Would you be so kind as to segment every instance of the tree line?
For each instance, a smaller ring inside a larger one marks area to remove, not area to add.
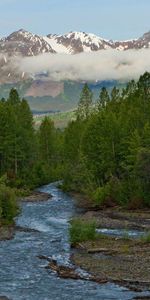
[[[16,89],[11,89],[8,99],[1,99],[0,104],[0,175],[2,183],[0,181],[0,219],[11,221],[17,211],[15,196],[16,192],[18,194],[20,189],[25,191],[30,190],[40,185],[48,183],[52,181],[60,179],[61,165],[59,162],[61,160],[60,153],[62,135],[60,131],[55,129],[52,121],[46,116],[38,130],[35,129],[32,113],[26,100],[20,98]]]
[[[67,127],[63,130],[56,129],[53,123],[49,117],[45,117],[40,125],[39,129],[35,129],[32,113],[26,100],[20,98],[16,89],[11,89],[8,99],[1,99],[0,104],[0,215],[0,219],[7,220],[12,220],[17,211],[14,191],[32,189],[43,184],[62,179],[63,181],[63,188],[68,191],[77,191],[89,197],[95,206],[104,206],[121,205],[130,208],[137,208],[145,206],[150,206],[150,73],[146,72],[137,82],[133,80],[128,83],[126,87],[121,90],[114,86],[110,94],[106,88],[102,88],[100,92],[98,101],[94,104],[92,92],[86,83],[83,89],[76,112],[76,120],[70,122]]]
[[[92,93],[87,84],[83,88],[77,110],[77,119],[69,124],[64,133],[65,165],[63,177],[64,179],[64,188],[67,190],[72,190],[80,192],[92,199],[94,206],[104,206],[121,205],[130,208],[137,208],[145,206],[150,206],[150,73],[147,72],[139,78],[138,83],[133,80],[128,83],[126,87],[120,90],[115,87],[112,90],[110,95],[106,88],[102,88],[97,103],[93,105],[93,100]]]

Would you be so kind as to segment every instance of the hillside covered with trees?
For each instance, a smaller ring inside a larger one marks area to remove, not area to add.
[[[66,128],[62,131],[55,128],[53,122],[46,116],[37,130],[35,128],[31,111],[26,100],[20,98],[18,93],[15,89],[11,89],[8,99],[1,99],[0,104],[0,174],[1,178],[0,185],[0,218],[5,219],[12,220],[17,211],[15,196],[16,190],[20,189],[29,190],[52,181],[63,179],[63,188],[68,191],[74,191],[82,193],[92,200],[94,206],[104,206],[119,205],[131,208],[139,208],[145,206],[150,206],[150,74],[146,73],[140,77],[138,83],[132,80],[128,83],[127,87],[120,90],[114,87],[110,94],[105,87],[101,89],[97,103],[93,102],[93,96],[91,91],[87,84],[83,88],[76,113],[76,120],[70,122]]]
[[[20,98],[16,89],[11,89],[8,99],[1,99],[0,104],[0,178],[1,176],[0,185],[0,219],[5,222],[9,221],[11,222],[18,211],[16,203],[16,197],[21,193],[25,193],[38,186],[44,184],[54,181],[60,178],[61,163],[57,163],[61,160],[59,153],[61,150],[61,134],[59,130],[55,130],[53,122],[49,119],[45,118],[37,132],[34,127],[33,117],[28,104],[26,100]]]
[[[87,84],[82,91],[77,111],[77,120],[69,124],[64,133],[65,164],[64,179],[64,188],[67,190],[72,190],[80,192],[92,199],[95,206],[107,205],[109,206],[117,204],[125,206],[129,208],[137,208],[145,206],[150,206],[150,73],[145,73],[138,82],[130,81],[125,89],[120,90],[114,87],[110,95],[106,88],[102,88],[96,106],[92,106],[92,94]]]

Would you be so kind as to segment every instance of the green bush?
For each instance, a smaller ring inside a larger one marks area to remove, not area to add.
[[[112,177],[109,182],[110,192],[111,197],[113,197],[113,201],[114,199],[115,203],[120,204],[122,201],[124,204],[125,199],[127,199],[126,190],[124,187],[123,181],[122,183],[117,177]]]
[[[108,183],[101,187],[98,187],[93,193],[92,198],[96,206],[112,206],[116,204],[123,206],[130,209],[137,209],[143,207],[145,198],[144,199],[144,195],[141,183],[136,179],[135,178],[131,178],[124,180],[119,180],[115,177],[110,179]]]
[[[1,220],[7,223],[11,223],[16,215],[18,210],[16,202],[16,196],[14,190],[9,187],[8,187],[4,184],[0,184],[0,216]]]
[[[144,243],[150,243],[150,232],[149,232],[141,237],[141,241]]]
[[[106,200],[107,196],[108,198],[110,194],[110,188],[108,184],[102,187],[98,187],[93,194],[93,199],[95,204],[100,206],[103,205]]]
[[[86,222],[80,219],[75,219],[71,221],[70,234],[70,241],[72,245],[75,245],[77,243],[89,240],[94,240],[96,237],[96,226],[95,222]]]

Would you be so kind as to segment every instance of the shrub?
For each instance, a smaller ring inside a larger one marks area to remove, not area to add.
[[[110,194],[114,202],[115,203],[119,205],[126,206],[128,202],[129,194],[128,189],[128,185],[126,181],[124,180],[119,180],[118,178],[114,177],[112,177],[109,182],[109,188]]]
[[[106,204],[106,199],[110,197],[110,187],[108,183],[107,185],[106,185],[102,187],[98,187],[93,194],[93,199],[96,205],[100,206],[104,204],[105,202]]]
[[[92,222],[86,222],[80,219],[75,219],[71,221],[70,234],[70,241],[72,245],[75,245],[77,243],[89,240],[94,240],[96,237],[96,226],[95,222],[91,221]]]
[[[13,219],[16,215],[18,210],[17,207],[16,200],[16,196],[14,190],[9,187],[8,187],[4,184],[0,184],[0,202],[1,210],[0,208],[1,215],[2,216],[0,216],[3,221],[10,223],[14,220]]]
[[[150,243],[150,232],[149,232],[141,237],[141,241],[144,243]]]

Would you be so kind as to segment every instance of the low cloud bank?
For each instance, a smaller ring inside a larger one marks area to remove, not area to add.
[[[47,72],[50,79],[58,81],[67,79],[74,80],[112,80],[112,79],[125,81],[133,78],[136,79],[142,74],[146,71],[150,71],[150,49],[144,49],[140,50],[130,50],[126,51],[108,50],[102,50],[97,52],[87,53],[83,53],[75,55],[59,54],[43,54],[38,56],[32,57],[20,58],[17,62],[20,72],[25,72],[29,74],[36,74],[44,72]]]

